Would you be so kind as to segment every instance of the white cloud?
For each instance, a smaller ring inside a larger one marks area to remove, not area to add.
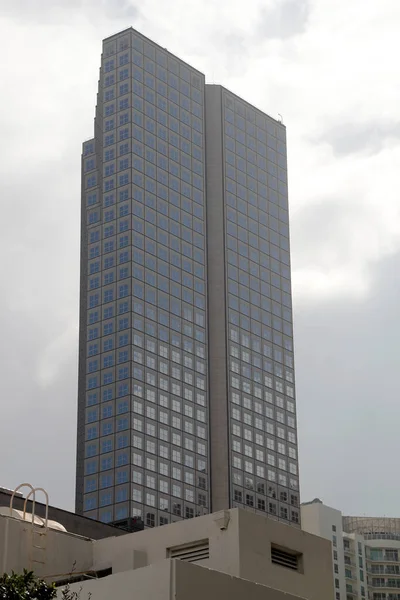
[[[331,153],[331,161],[308,169],[309,179],[298,198],[298,205],[292,212],[292,253],[293,279],[298,300],[305,302],[333,296],[358,297],[369,293],[371,281],[369,274],[372,266],[381,259],[397,252],[400,246],[400,208],[396,199],[395,177],[395,166],[400,158],[400,146],[386,148],[377,155],[356,157],[350,156],[337,161]]]

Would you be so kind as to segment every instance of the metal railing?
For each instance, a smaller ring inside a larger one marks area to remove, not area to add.
[[[22,496],[19,492],[20,488],[28,487],[30,490],[24,502],[23,509],[23,514],[22,518],[25,523],[30,521],[31,525],[30,533],[31,537],[28,555],[29,555],[29,569],[33,570],[34,565],[40,564],[44,566],[46,562],[47,539],[48,527],[48,516],[49,498],[45,488],[35,487],[28,483],[22,483],[14,489],[10,499],[10,517],[13,517],[13,504],[15,495]],[[42,492],[46,498],[45,509],[45,519],[40,518],[40,523],[37,522],[37,518],[35,514],[36,492]],[[9,528],[9,520],[7,519],[5,526],[4,543],[3,566],[3,574],[7,569],[8,546]],[[27,502],[32,497],[32,509],[29,520],[27,517]]]

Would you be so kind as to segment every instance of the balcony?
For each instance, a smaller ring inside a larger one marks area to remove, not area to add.
[[[372,589],[385,589],[387,590],[400,589],[400,582],[399,580],[395,581],[392,581],[388,579],[381,581],[372,581],[369,586]]]
[[[397,569],[396,571],[392,570],[390,566],[380,565],[369,565],[367,568],[367,573],[370,575],[377,577],[385,575],[388,575],[392,577],[400,577],[400,567],[396,567]]]
[[[347,557],[345,557],[344,563],[345,567],[349,567],[349,568],[353,567],[357,567],[357,566],[356,562]]]
[[[368,556],[366,557],[367,561],[367,562],[376,563],[394,562],[396,563],[400,562],[399,556],[393,555],[385,555],[378,557]]]
[[[346,593],[347,597],[355,598],[358,596],[357,591],[350,586],[346,585]]]

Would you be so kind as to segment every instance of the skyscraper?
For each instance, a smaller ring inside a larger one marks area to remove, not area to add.
[[[82,170],[81,288],[76,511],[107,522],[140,515],[149,527],[233,506],[243,506],[295,524],[299,523],[299,498],[291,298],[285,127],[220,86],[206,85],[204,75],[130,28],[104,41],[93,139],[83,143]]]

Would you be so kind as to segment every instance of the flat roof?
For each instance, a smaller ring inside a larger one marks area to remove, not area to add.
[[[190,68],[192,70],[196,72],[200,75],[205,79],[205,74],[194,67],[171,52],[166,48],[162,46],[153,40],[147,37],[137,30],[132,27],[126,29],[107,37],[103,39],[103,43],[117,38],[126,33],[132,32],[136,34],[140,37],[145,41],[151,44],[157,48],[163,51],[168,53],[171,57]]]

